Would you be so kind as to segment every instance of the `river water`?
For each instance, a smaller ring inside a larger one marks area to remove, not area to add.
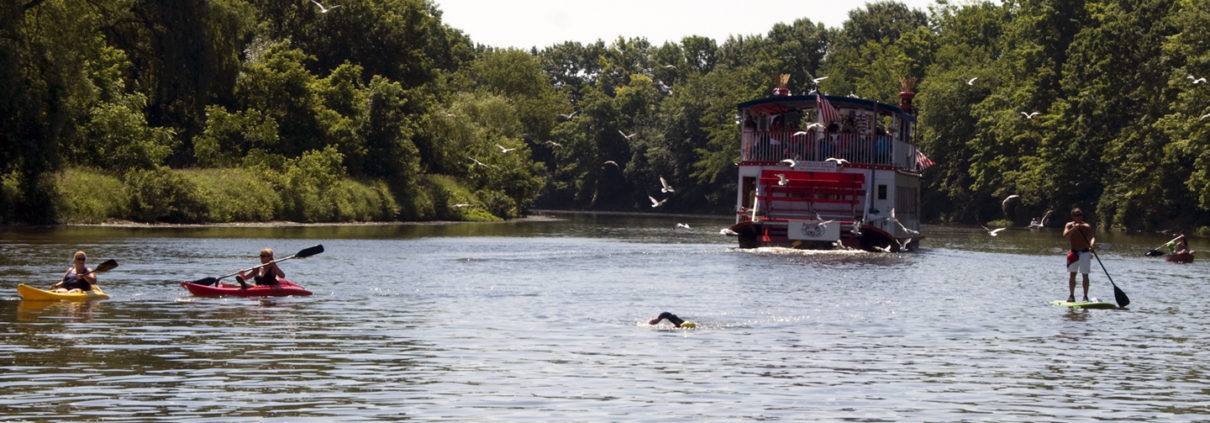
[[[1010,229],[993,238],[978,228],[926,226],[922,251],[913,253],[813,252],[773,249],[737,250],[733,239],[719,234],[727,219],[556,214],[544,220],[486,224],[169,228],[80,227],[0,229],[0,421],[579,421],[745,421],[762,420],[939,421],[1210,420],[1210,327],[1200,291],[1210,277],[1206,263],[1174,264],[1142,254],[1167,240],[1160,235],[1100,234],[1102,264],[1133,303],[1125,310],[1073,310],[1048,304],[1068,295],[1059,230]],[[325,245],[325,253],[280,264],[288,278],[314,291],[315,296],[272,299],[195,298],[178,281],[223,275],[258,263],[257,250],[272,246],[279,258],[315,244]],[[14,290],[19,283],[50,284],[65,270],[75,249],[87,250],[92,265],[113,257],[121,266],[99,277],[112,299],[85,303],[22,302]],[[699,324],[695,331],[645,323],[663,310]],[[1106,275],[1094,260],[1092,296],[1114,300]]]

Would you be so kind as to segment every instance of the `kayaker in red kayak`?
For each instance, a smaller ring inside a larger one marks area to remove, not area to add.
[[[98,283],[93,269],[87,267],[85,263],[87,258],[85,252],[81,251],[76,251],[73,257],[73,266],[68,268],[61,281],[52,286],[52,290],[61,293],[72,293],[92,290],[92,286]]]
[[[274,255],[273,250],[268,247],[260,251],[260,259],[263,266],[255,269],[255,273],[247,274],[244,270],[240,270],[236,280],[240,283],[241,287],[246,289],[248,286],[245,281],[251,276],[256,285],[277,285],[277,278],[285,278],[284,272],[274,262]]]

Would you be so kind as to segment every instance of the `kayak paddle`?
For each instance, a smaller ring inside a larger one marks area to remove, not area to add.
[[[217,277],[207,277],[191,282],[192,284],[207,285],[216,285],[222,279],[232,276],[237,275],[241,272],[245,272],[257,269],[269,264],[287,260],[294,258],[305,258],[324,252],[323,245],[316,245],[311,247],[305,248],[292,255],[278,259],[256,266],[236,272]]]
[[[1160,249],[1175,241],[1180,238],[1179,236],[1170,241],[1165,243],[1160,246],[1150,250],[1144,255],[1148,257],[1161,256],[1165,254],[1164,252],[1160,251]]]

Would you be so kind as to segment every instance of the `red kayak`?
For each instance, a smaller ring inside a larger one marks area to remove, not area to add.
[[[250,285],[245,289],[238,285],[222,283],[217,286],[203,285],[190,282],[181,282],[182,286],[195,296],[204,296],[208,297],[221,296],[260,297],[309,296],[313,293],[287,279],[277,278],[277,285],[266,285],[256,286]]]

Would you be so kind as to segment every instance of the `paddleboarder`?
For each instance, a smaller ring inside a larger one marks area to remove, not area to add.
[[[73,266],[68,268],[61,281],[52,286],[52,290],[61,293],[68,293],[81,292],[91,290],[93,285],[97,284],[97,280],[93,269],[86,267],[86,261],[87,257],[84,251],[76,251],[73,257]]]
[[[1074,294],[1076,285],[1076,272],[1082,273],[1083,283],[1083,301],[1088,303],[1089,279],[1089,273],[1091,269],[1091,251],[1095,243],[1095,238],[1092,226],[1084,221],[1084,215],[1081,209],[1077,207],[1072,209],[1071,214],[1072,220],[1065,225],[1063,236],[1068,239],[1071,249],[1067,256],[1067,266],[1069,274],[1069,293],[1068,302],[1075,302]]]
[[[245,280],[249,279],[250,274],[256,285],[273,285],[277,284],[277,278],[285,278],[285,274],[274,262],[274,255],[273,250],[269,248],[265,248],[260,251],[260,259],[262,264],[259,268],[255,269],[255,273],[247,273],[243,270],[239,271],[239,274],[236,279],[240,284],[242,288],[248,288]]]

